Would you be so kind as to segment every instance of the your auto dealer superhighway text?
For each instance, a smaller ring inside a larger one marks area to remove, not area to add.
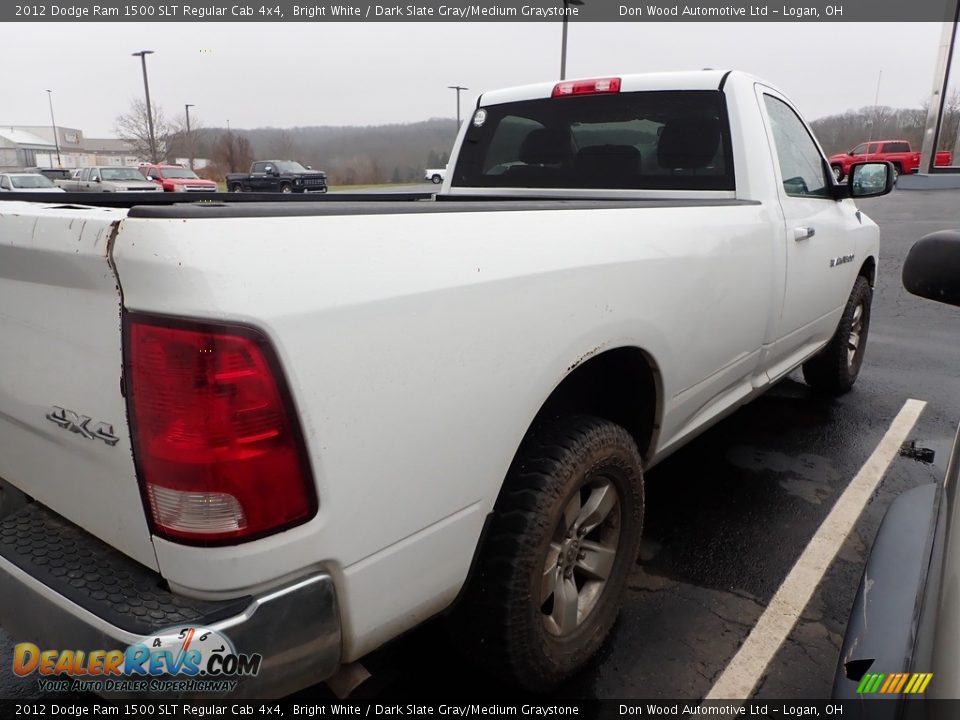
[[[552,705],[481,705],[477,704],[463,705],[420,705],[416,704],[396,705],[370,704],[369,715],[386,716],[413,716],[432,715],[465,717],[480,716],[524,715],[529,716],[579,716],[581,710],[576,706]],[[293,710],[294,715],[314,716],[319,715],[366,715],[360,705],[341,705],[333,704],[328,707],[323,705],[294,705]]]

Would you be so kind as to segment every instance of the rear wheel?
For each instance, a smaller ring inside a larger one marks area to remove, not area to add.
[[[850,390],[857,379],[863,360],[869,328],[872,298],[872,290],[866,278],[861,276],[857,278],[836,331],[829,344],[817,355],[806,362],[803,366],[804,380],[813,387],[834,394],[842,394]]]
[[[899,164],[893,164],[893,184],[896,184],[900,173],[903,172]]]
[[[839,165],[832,165],[831,167],[833,174],[835,178],[838,182],[842,181],[844,177],[843,168]]]
[[[637,445],[625,429],[604,419],[575,415],[533,432],[520,450],[501,490],[472,582],[454,618],[458,632],[470,646],[471,654],[489,670],[531,691],[545,691],[584,666],[600,648],[617,616],[626,581],[635,563],[641,534],[643,510],[643,474]]]
[[[433,184],[439,184],[443,181],[442,180],[441,176],[438,174],[436,174],[432,175],[431,180]]]
[[[243,187],[240,183],[236,183],[232,185],[231,184],[230,190],[231,192],[238,193],[243,191]]]

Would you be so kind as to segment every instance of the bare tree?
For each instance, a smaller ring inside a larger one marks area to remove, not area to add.
[[[298,159],[298,154],[296,144],[290,134],[287,130],[281,130],[269,143],[269,153],[274,159],[281,160],[294,160]]]
[[[960,138],[960,88],[955,88],[951,93],[947,95],[945,100],[940,135],[940,140],[938,150],[954,151]],[[960,164],[960,159],[954,157],[952,161],[954,165]]]
[[[202,121],[193,113],[190,118],[190,126],[188,132],[185,112],[181,113],[170,125],[170,135],[168,139],[167,155],[169,159],[173,160],[178,157],[186,157],[192,159],[200,156],[199,140],[204,128]]]
[[[242,135],[229,131],[221,135],[214,148],[213,159],[217,166],[223,174],[230,172],[246,172],[249,168],[253,161],[253,152],[249,140]]]
[[[146,104],[143,100],[133,99],[130,105],[130,110],[116,118],[114,127],[116,134],[130,145],[137,156],[155,163],[163,162],[166,154],[166,142],[174,129],[167,121],[162,108],[156,105],[152,105],[152,109],[155,143],[155,150],[152,148]]]
[[[368,155],[355,155],[348,158],[335,158],[331,160],[328,178],[330,182],[338,185],[367,184],[381,184],[387,181],[387,176],[379,159]]]

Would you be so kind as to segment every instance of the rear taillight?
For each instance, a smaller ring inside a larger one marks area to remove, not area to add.
[[[316,498],[299,428],[277,360],[268,341],[261,333],[245,327],[213,325],[132,315],[126,315],[126,382],[135,457],[145,502],[156,534],[177,541],[199,544],[224,544],[252,539],[304,522],[316,512]]]
[[[578,80],[558,83],[554,88],[551,96],[555,98],[560,97],[600,94],[615,93],[619,93],[621,82],[620,78],[599,78],[601,79]]]

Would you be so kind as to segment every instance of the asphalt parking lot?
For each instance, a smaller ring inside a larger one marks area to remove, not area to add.
[[[960,415],[960,311],[907,295],[900,283],[901,264],[912,241],[933,230],[960,226],[960,191],[899,192],[859,204],[881,226],[881,259],[865,363],[854,391],[837,400],[814,394],[796,373],[648,473],[644,544],[619,621],[599,660],[561,689],[559,698],[703,698],[716,683],[843,491],[880,442],[909,398],[927,402],[906,440],[933,452],[932,463],[897,455],[786,641],[774,649],[771,662],[757,680],[755,695],[761,698],[803,699],[829,696],[841,640],[867,551],[887,506],[898,494],[917,485],[940,481]],[[368,659],[373,676],[359,691],[364,696],[434,697],[438,694],[488,698],[505,691],[461,659],[438,623],[428,624]],[[0,698],[35,696],[35,684],[14,678],[10,669],[12,644],[0,630]],[[301,699],[328,692],[320,687],[301,692]]]

